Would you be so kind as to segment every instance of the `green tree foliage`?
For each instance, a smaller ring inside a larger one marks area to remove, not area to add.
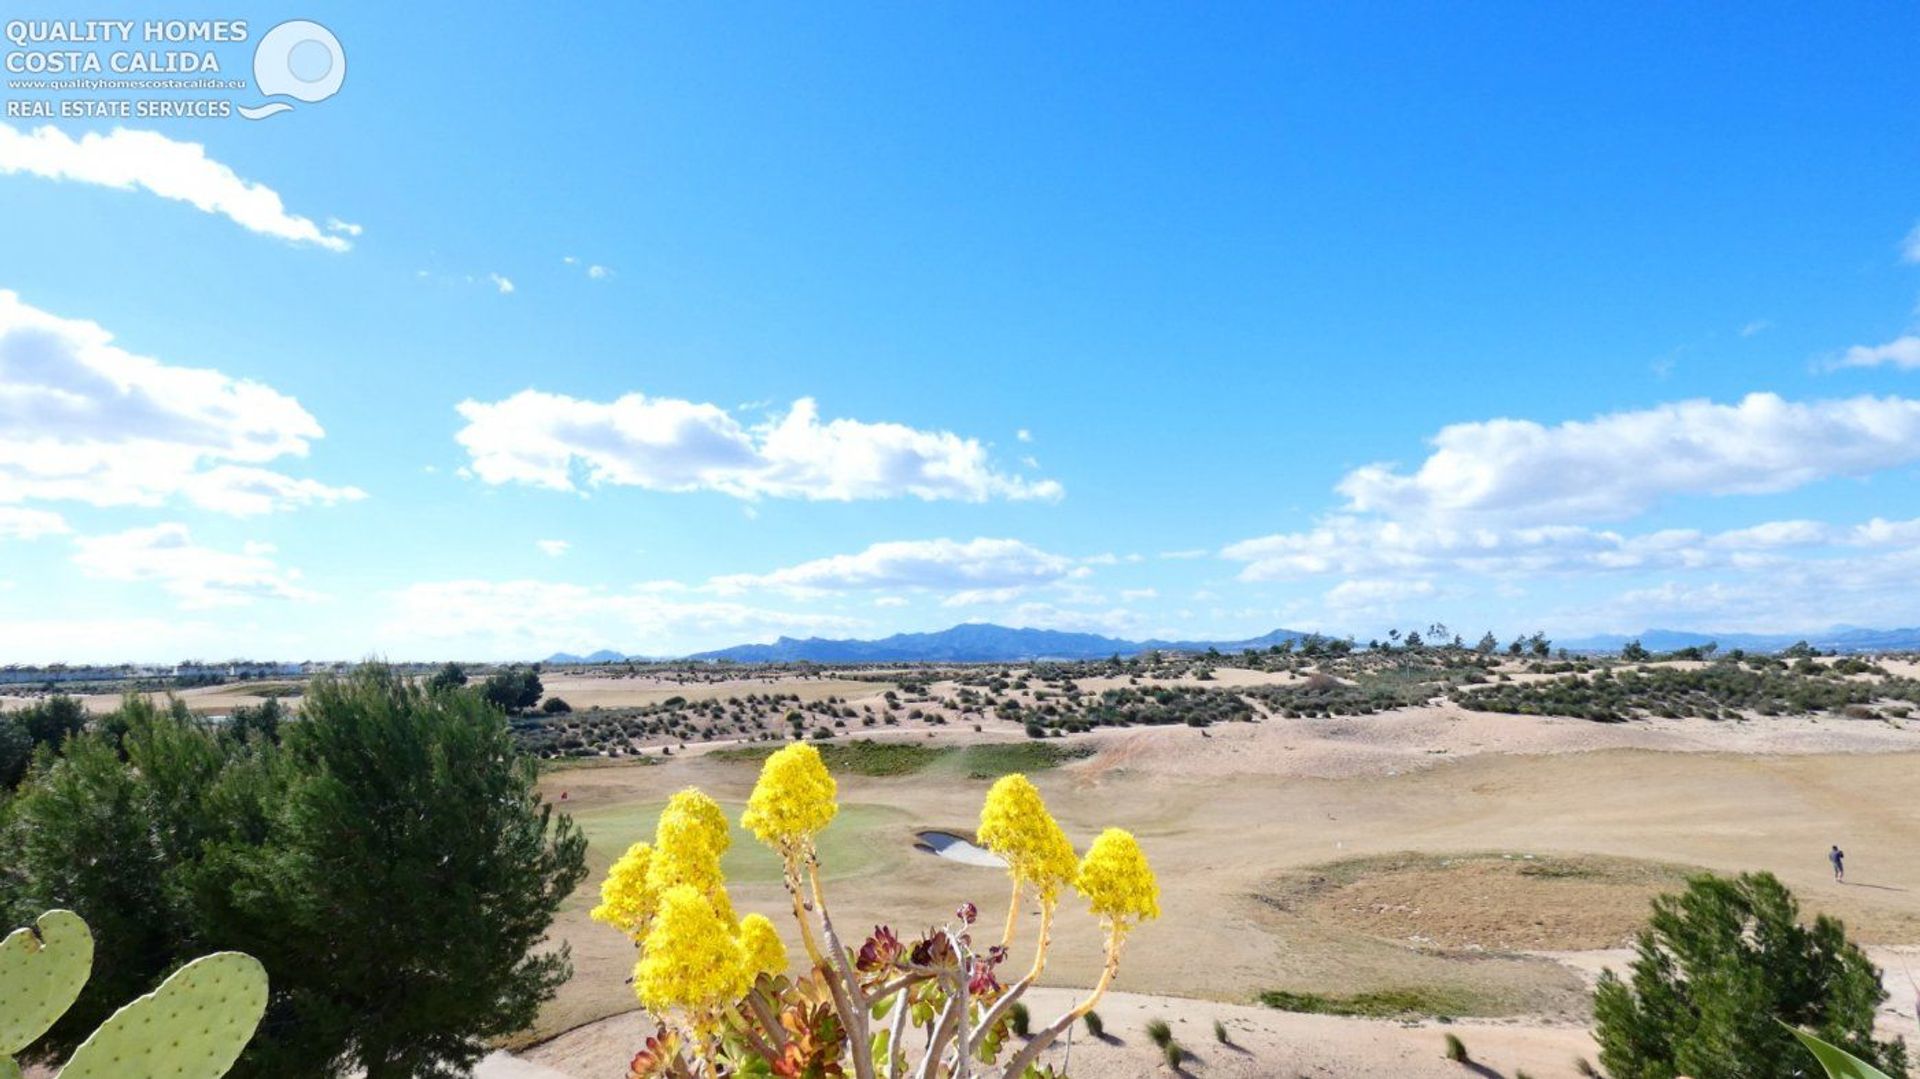
[[[33,740],[25,725],[12,714],[0,714],[0,791],[9,790],[17,785],[25,775],[30,764],[34,748]]]
[[[17,713],[17,720],[24,725],[34,742],[58,748],[64,740],[84,729],[86,718],[83,706],[73,697],[58,695],[35,702]]]
[[[1905,1074],[1905,1048],[1899,1041],[1879,1042],[1872,1037],[1875,1009],[1886,997],[1878,973],[1858,947],[1847,940],[1840,922],[1824,915],[1802,926],[1796,899],[1772,874],[1758,873],[1730,879],[1701,875],[1682,894],[1655,899],[1651,924],[1640,936],[1629,980],[1607,971],[1595,992],[1596,1034],[1604,1067],[1616,1079],[1790,1079],[1808,1074],[1808,1061],[1782,1022],[1806,1029],[1893,1074]]]
[[[490,675],[480,689],[487,702],[504,711],[511,713],[525,711],[538,703],[543,693],[543,687],[537,671],[526,667],[515,666]]]
[[[260,738],[277,743],[280,738],[280,725],[287,713],[277,698],[270,698],[258,706],[241,706],[233,709],[226,728],[230,736],[239,739]]]
[[[454,662],[448,662],[427,680],[427,688],[432,692],[441,692],[462,687],[468,683],[468,677],[463,666]]]
[[[1652,658],[1652,654],[1637,638],[1624,643],[1620,651],[1620,659],[1629,662],[1646,662]]]
[[[567,817],[553,818],[536,794],[534,762],[515,752],[502,715],[474,693],[432,694],[382,666],[368,665],[343,680],[313,683],[298,721],[275,726],[282,738],[241,737],[132,697],[121,709],[122,739],[98,731],[70,740],[64,757],[31,774],[10,807],[0,841],[0,898],[12,920],[52,906],[73,908],[97,929],[102,953],[83,997],[48,1037],[49,1048],[69,1047],[117,1006],[193,955],[212,949],[246,950],[266,964],[273,988],[267,1018],[233,1075],[245,1079],[329,1079],[357,1069],[371,1079],[463,1076],[493,1038],[522,1028],[570,972],[566,952],[538,948],[555,912],[584,876],[584,839]]]
[[[0,791],[8,790],[18,785],[26,775],[36,750],[43,746],[57,753],[66,740],[84,729],[87,720],[84,708],[77,699],[58,694],[9,713],[0,714]]]

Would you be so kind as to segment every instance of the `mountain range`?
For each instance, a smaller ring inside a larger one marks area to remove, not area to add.
[[[1129,656],[1153,650],[1203,652],[1210,648],[1223,652],[1262,649],[1307,636],[1303,631],[1279,629],[1257,637],[1237,640],[1136,641],[1087,633],[967,623],[936,632],[902,633],[875,640],[782,637],[769,644],[744,644],[687,656],[691,660],[747,663],[1006,662],[1045,659],[1099,659],[1116,655]],[[1653,629],[1634,635],[1601,635],[1554,643],[1575,652],[1613,652],[1635,639],[1657,653],[1713,643],[1723,650],[1777,651],[1802,640],[1826,652],[1920,651],[1920,628],[1886,630],[1841,626],[1822,631],[1773,634],[1722,633]],[[544,663],[556,665],[598,664],[650,658],[604,649],[583,656],[561,652],[547,657]]]

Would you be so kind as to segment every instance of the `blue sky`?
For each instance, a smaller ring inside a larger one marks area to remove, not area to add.
[[[212,46],[226,76],[248,78],[255,43],[282,19],[315,18],[337,35],[349,72],[338,95],[262,120],[0,118],[0,449],[0,661],[287,657],[512,657],[600,647],[664,654],[787,634],[871,635],[983,620],[1144,636],[1244,636],[1281,626],[1371,637],[1416,622],[1568,635],[1668,627],[1769,630],[1920,623],[1920,339],[1916,333],[1920,11],[1603,5],[1095,6],[654,5],[474,15],[453,5],[255,5],[217,14],[248,21],[248,42]],[[0,99],[217,98],[257,104],[258,92],[37,92],[10,69]],[[208,18],[156,5],[103,5],[87,18]],[[74,18],[69,4],[10,5],[25,27]]]

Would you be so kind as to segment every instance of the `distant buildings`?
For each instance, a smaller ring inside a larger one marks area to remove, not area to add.
[[[346,663],[232,660],[216,663],[189,661],[171,665],[126,664],[106,666],[56,664],[42,667],[15,665],[0,667],[0,686],[31,686],[142,681],[172,681],[198,683],[253,680],[288,677],[303,677],[345,669]]]

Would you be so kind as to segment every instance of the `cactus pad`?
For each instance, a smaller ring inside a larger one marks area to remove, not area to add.
[[[199,958],[174,973],[157,990],[121,1008],[82,1045],[59,1074],[59,1079],[126,1079],[137,1076],[159,1079],[217,1079],[228,1071],[251,1038],[266,1008],[268,987],[266,971],[256,959],[242,953],[224,952]]]
[[[55,910],[41,915],[34,927],[15,930],[0,945],[0,1059],[17,1054],[42,1035],[74,1002],[90,975],[94,950],[93,938],[84,921],[71,911]],[[0,1065],[0,1079],[19,1074]]]

